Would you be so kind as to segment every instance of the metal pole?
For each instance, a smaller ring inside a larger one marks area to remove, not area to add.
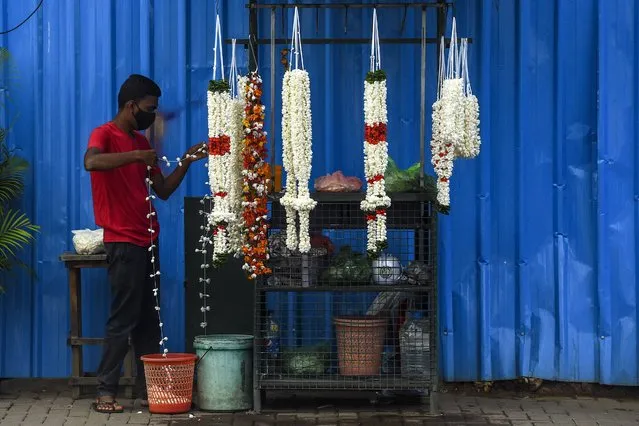
[[[324,45],[339,44],[370,44],[370,38],[336,37],[334,38],[308,38],[304,39],[304,44]],[[380,38],[379,40],[380,44],[422,44],[422,37],[407,37],[405,38]],[[274,42],[277,45],[288,45],[291,41],[286,38],[277,38],[274,40],[271,38],[260,38],[252,41],[255,43],[261,45],[269,45]],[[426,44],[439,44],[440,38],[426,37]],[[246,44],[250,41],[247,39],[237,39],[237,43]],[[232,39],[226,39],[223,41],[227,44],[232,44]],[[467,43],[471,44],[473,43],[473,39],[469,38]],[[447,46],[451,40],[447,39],[446,38],[445,42]]]
[[[426,107],[426,17],[426,8],[422,8],[421,39],[421,69],[420,80],[421,84],[420,103],[421,108],[420,119],[420,165],[421,163],[420,172],[420,187],[423,188],[425,183],[424,180],[425,154],[425,143]]]
[[[276,9],[274,6],[271,10],[271,20],[270,24],[271,40],[270,46],[271,50],[271,85],[270,89],[271,105],[270,127],[271,143],[270,145],[271,149],[271,165],[272,181],[275,185],[275,169],[276,147],[275,115],[276,106],[275,89],[276,71],[275,48],[276,48],[275,39]]]
[[[435,312],[434,319],[434,324],[431,324],[431,336],[435,336],[431,340],[433,350],[432,353],[436,354],[436,358],[430,362],[434,364],[432,382],[432,388],[430,394],[430,413],[433,415],[439,415],[439,400],[438,396],[439,388],[439,358],[440,342],[439,327],[438,286],[439,286],[438,277],[438,246],[430,247],[431,253],[428,254],[432,261],[433,273],[433,291],[429,302],[433,312]],[[441,40],[445,33],[447,9],[448,8],[444,7],[437,10],[437,39]],[[436,211],[432,211],[431,231],[432,240],[437,244],[438,238],[438,216]],[[438,42],[437,47],[437,58],[440,59],[440,45]],[[438,4],[444,4],[444,0],[438,0]],[[432,250],[435,250],[435,255],[431,256]]]
[[[416,1],[399,3],[353,3],[349,2],[329,3],[301,3],[297,1],[290,3],[263,3],[253,5],[249,3],[246,7],[259,9],[274,8],[289,9],[293,8],[306,9],[322,9],[351,8],[355,9],[386,8],[445,8],[454,3],[452,2],[438,1],[437,3],[429,2],[425,2],[421,0]]]

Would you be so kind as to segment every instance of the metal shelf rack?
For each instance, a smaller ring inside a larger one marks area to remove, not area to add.
[[[288,252],[284,245],[286,222],[285,211],[274,196],[271,205],[271,243],[273,275],[257,281],[255,300],[254,399],[255,411],[259,411],[266,391],[416,391],[427,397],[432,412],[437,410],[438,367],[436,251],[437,212],[424,193],[391,194],[392,205],[387,213],[389,252],[392,257],[375,260],[366,258],[366,221],[359,207],[363,194],[313,193],[313,198],[319,203],[311,214],[310,224],[313,250],[307,256]],[[417,344],[417,361],[414,350],[409,354],[401,334],[408,312],[420,312],[422,328],[419,334],[412,334],[413,349]],[[271,328],[277,325],[277,333]]]
[[[437,214],[432,201],[422,193],[391,194],[392,205],[387,214],[389,246],[388,252],[405,268],[410,265],[422,265],[421,275],[413,277],[402,276],[395,285],[384,285],[374,281],[381,273],[371,262],[368,280],[344,280],[335,284],[335,259],[341,255],[320,250],[304,256],[289,253],[285,256],[274,256],[275,271],[271,279],[256,281],[255,292],[254,411],[259,412],[266,391],[343,390],[362,390],[369,391],[402,390],[419,391],[428,397],[431,412],[437,413],[438,366],[437,281]],[[257,0],[249,0],[247,6],[249,13],[249,38],[236,41],[249,51],[249,71],[257,68],[259,45],[270,45],[270,140],[276,141],[276,100],[277,46],[287,45],[291,40],[276,38],[277,12],[297,7],[307,9],[344,9],[346,26],[350,10],[378,8],[404,9],[404,20],[408,9],[421,10],[421,36],[417,38],[381,38],[380,44],[420,44],[420,122],[419,137],[421,172],[419,181],[424,188],[426,117],[426,45],[437,45],[437,53],[432,60],[439,58],[439,41],[445,32],[447,13],[454,3],[444,0],[373,3],[263,3]],[[329,249],[337,251],[343,246],[352,247],[351,257],[361,259],[354,253],[366,251],[366,220],[359,207],[364,194],[338,194],[314,193],[318,205],[311,214],[311,231],[320,245],[330,239]],[[429,358],[422,373],[402,363],[401,325],[405,320],[406,311],[420,312],[424,324],[422,348],[427,348]],[[361,327],[360,342],[370,347],[383,334],[381,360],[365,354],[357,355],[357,333],[353,334],[353,322],[343,321],[338,328],[335,319],[348,320],[354,314],[370,313],[372,305],[384,299],[398,299],[396,304],[388,304],[375,317],[384,321],[383,333],[370,332],[370,327]],[[285,229],[285,215],[277,196],[271,200],[271,223],[273,236]],[[370,39],[345,38],[304,38],[303,44],[367,44]],[[258,38],[258,12],[270,12],[270,38]],[[267,337],[272,337],[271,325],[279,326],[279,356],[275,357],[266,345]],[[427,10],[434,10],[437,15],[436,38],[426,37]],[[345,362],[365,364],[369,370],[364,373],[345,368]],[[274,167],[277,153],[273,142],[271,148],[271,162]],[[273,306],[277,308],[271,316],[268,309]]]

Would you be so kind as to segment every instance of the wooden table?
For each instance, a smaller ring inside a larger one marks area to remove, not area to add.
[[[91,255],[79,255],[72,252],[61,254],[60,259],[68,270],[68,277],[70,300],[70,331],[67,343],[72,348],[72,369],[70,383],[73,398],[77,399],[81,396],[83,387],[96,386],[98,381],[95,375],[91,376],[84,371],[83,360],[83,345],[103,345],[105,338],[91,338],[82,336],[82,301],[81,270],[85,268],[107,268],[107,254]],[[125,390],[125,395],[128,399],[132,397],[135,378],[134,374],[135,364],[134,354],[131,346],[124,362],[124,374],[120,381]]]

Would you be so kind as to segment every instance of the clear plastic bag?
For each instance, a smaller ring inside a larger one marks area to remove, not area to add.
[[[82,255],[91,255],[103,253],[105,252],[105,248],[103,240],[103,229],[89,230],[91,229],[85,229],[83,230],[73,230],[73,243],[76,253]]]

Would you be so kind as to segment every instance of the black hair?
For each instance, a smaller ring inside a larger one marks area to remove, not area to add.
[[[118,108],[122,109],[128,101],[138,101],[147,96],[152,96],[161,97],[161,89],[154,81],[147,77],[137,74],[131,74],[122,85],[118,94]]]

